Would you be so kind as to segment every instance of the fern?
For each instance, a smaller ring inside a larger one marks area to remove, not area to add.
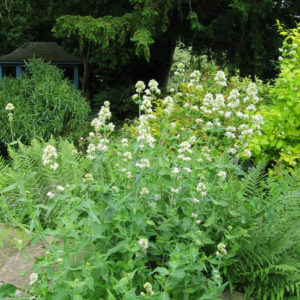
[[[14,207],[14,211],[20,212],[17,217],[21,223],[33,213],[32,208],[38,205],[41,207],[49,200],[46,196],[47,192],[55,190],[57,185],[64,185],[81,182],[85,169],[85,165],[78,157],[73,155],[72,152],[75,148],[73,144],[65,140],[56,141],[52,139],[47,143],[43,140],[33,139],[29,146],[22,144],[20,141],[17,148],[9,147],[9,153],[10,157],[9,164],[1,168],[1,160],[0,163],[0,193],[3,204],[6,208],[6,213],[2,217],[8,219],[10,215],[10,207]],[[59,165],[57,170],[53,171],[47,166],[43,166],[42,161],[42,157],[44,149],[47,144],[51,144],[57,148],[58,153],[58,157],[57,161]]]
[[[241,286],[246,287],[244,291],[247,296],[253,296],[259,299],[286,299],[291,295],[299,297],[300,293],[300,245],[300,214],[299,173],[297,170],[293,175],[289,175],[276,182],[268,178],[264,172],[265,163],[260,163],[257,167],[253,169],[243,181],[241,189],[242,201],[245,201],[242,213],[247,221],[246,226],[251,226],[248,230],[249,238],[243,240],[237,253],[236,262],[225,270],[231,288]]]

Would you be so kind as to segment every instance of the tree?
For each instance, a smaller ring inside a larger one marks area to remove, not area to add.
[[[8,12],[4,6],[0,6],[3,26],[0,31],[0,41],[4,41],[10,49],[22,40],[46,40],[58,39],[68,51],[72,51],[82,57],[84,69],[82,84],[85,95],[89,97],[105,87],[132,86],[139,78],[146,81],[155,77],[162,87],[166,87],[173,52],[178,41],[182,41],[188,46],[192,46],[194,53],[207,54],[215,59],[221,65],[228,65],[230,70],[239,68],[242,75],[258,75],[263,78],[272,78],[276,72],[275,66],[270,62],[277,60],[278,54],[277,50],[282,41],[275,26],[277,18],[288,27],[294,27],[295,15],[299,14],[299,1],[295,0],[276,1],[270,0],[253,1],[249,0],[137,0],[117,0],[112,3],[107,0],[72,0],[68,1],[38,0],[27,0],[25,7],[22,0],[5,0],[15,7]],[[9,37],[13,28],[14,38]],[[52,27],[54,38],[50,33]]]
[[[127,6],[115,16],[109,15],[95,17],[66,15],[58,18],[53,30],[56,37],[65,38],[78,38],[79,51],[82,55],[85,67],[84,90],[88,76],[88,62],[93,60],[94,55],[98,58],[98,66],[105,70],[108,62],[113,71],[123,67],[131,69],[144,69],[144,75],[139,78],[149,78],[149,74],[156,77],[160,82],[162,86],[166,85],[171,59],[176,43],[181,40],[188,45],[192,45],[194,50],[199,53],[207,53],[216,58],[219,63],[230,62],[233,68],[240,68],[242,75],[257,75],[267,78],[274,76],[274,66],[269,62],[277,58],[277,49],[280,44],[281,40],[274,26],[277,18],[291,26],[293,22],[293,15],[297,10],[296,1],[280,1],[264,0],[260,1],[240,0],[227,1],[223,0],[206,1],[186,0],[179,1],[167,0],[129,0]],[[99,6],[104,5],[106,1],[96,1]],[[92,47],[97,47],[97,54],[93,54]],[[139,58],[143,57],[144,61],[133,56],[133,52]],[[118,51],[122,47],[122,52]],[[134,78],[131,74],[130,79]]]

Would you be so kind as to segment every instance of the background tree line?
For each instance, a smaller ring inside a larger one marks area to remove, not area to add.
[[[298,0],[275,1],[271,0],[214,0],[210,1],[198,0],[117,0],[112,3],[107,0],[73,0],[69,1],[39,0],[1,0],[0,5],[0,55],[6,54],[28,41],[57,41],[67,50],[80,56],[83,62],[82,79],[82,87],[85,97],[101,102],[105,97],[126,98],[131,91],[131,86],[138,80],[148,80],[152,78],[158,80],[162,89],[166,87],[175,47],[180,40],[187,46],[191,46],[195,54],[206,54],[220,65],[228,67],[229,71],[239,69],[242,76],[249,75],[256,75],[264,79],[273,78],[276,73],[276,65],[271,62],[276,60],[279,54],[278,49],[282,42],[282,37],[277,33],[276,18],[288,27],[294,27],[300,12],[300,5]],[[120,118],[125,117],[130,108],[126,103],[119,99]]]

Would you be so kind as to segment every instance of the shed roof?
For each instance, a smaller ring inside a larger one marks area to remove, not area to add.
[[[29,42],[24,44],[9,54],[0,57],[0,62],[7,63],[22,63],[26,60],[36,58],[42,58],[46,61],[50,61],[54,63],[68,63],[68,64],[72,63],[77,64],[81,63],[81,59],[72,54],[68,53],[60,46],[54,42]]]

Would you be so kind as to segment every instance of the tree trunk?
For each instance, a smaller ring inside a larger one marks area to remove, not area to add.
[[[89,76],[89,61],[90,51],[90,47],[89,45],[86,53],[82,55],[83,64],[83,68],[82,87],[82,95],[87,99],[91,98],[90,97],[90,93]]]

